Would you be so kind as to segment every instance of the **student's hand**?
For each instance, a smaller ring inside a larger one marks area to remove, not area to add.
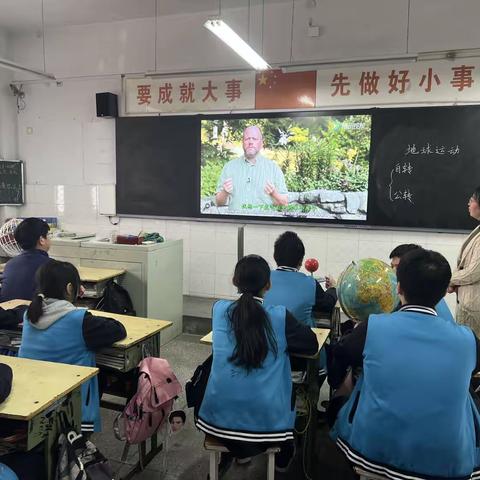
[[[326,276],[325,278],[326,280],[325,284],[327,289],[336,287],[336,281],[334,277],[330,276]]]
[[[267,181],[264,187],[264,190],[267,195],[272,195],[275,193],[276,189],[274,185],[269,181]]]
[[[226,193],[231,194],[233,191],[233,182],[232,178],[227,178],[223,184],[223,189]]]
[[[86,290],[84,286],[82,285],[80,285],[78,297],[81,298],[84,296]]]
[[[453,285],[449,285],[447,289],[447,293],[456,293],[458,289],[458,286]]]

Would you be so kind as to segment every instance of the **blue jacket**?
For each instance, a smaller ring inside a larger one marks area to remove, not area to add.
[[[442,298],[435,307],[435,309],[437,312],[439,317],[441,317],[454,323],[456,323],[455,319],[452,314],[445,300],[445,298]]]
[[[7,466],[2,463],[0,463],[0,479],[5,480],[19,480],[16,474]]]
[[[9,260],[6,265],[3,275],[2,286],[0,294],[0,298],[1,302],[17,299],[32,300],[34,294],[36,289],[35,275],[39,267],[49,261],[48,253],[42,250],[37,249],[25,250],[17,256]]]
[[[310,327],[314,327],[315,323],[312,317],[312,309],[315,304],[316,283],[313,277],[300,272],[294,271],[273,270],[270,277],[271,283],[271,289],[265,294],[264,301],[264,306],[283,305],[296,319]]]
[[[95,353],[87,348],[83,334],[83,322],[86,309],[76,308],[55,320],[45,328],[38,328],[30,323],[26,315],[24,320],[21,346],[19,352],[19,357],[62,363],[92,367],[96,367]],[[82,384],[81,388],[82,400],[82,431],[93,431],[97,432],[101,430],[98,381],[96,376]]]
[[[285,331],[286,308],[281,306],[264,307],[270,319],[277,344],[278,352],[276,356],[271,350],[265,359],[262,367],[249,372],[232,364],[228,359],[233,353],[235,346],[235,337],[230,327],[227,312],[233,301],[220,300],[213,307],[213,361],[210,375],[197,422],[197,427],[206,433],[226,439],[254,442],[272,442],[276,443],[292,439],[295,419],[295,412],[293,404],[291,374]]]
[[[391,314],[373,315],[369,317],[367,334],[363,355],[363,371],[348,401],[341,409],[332,433],[339,446],[351,461],[369,471],[395,479],[468,479],[475,472],[480,475],[479,442],[480,417],[469,392],[470,379],[476,364],[477,355],[476,340],[471,330],[431,313],[404,310]]]

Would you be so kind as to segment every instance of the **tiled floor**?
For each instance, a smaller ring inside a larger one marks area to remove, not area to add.
[[[206,480],[208,472],[208,456],[203,447],[203,436],[192,423],[192,412],[187,409],[187,422],[185,428],[168,439],[166,455],[162,452],[141,472],[133,478],[140,480]],[[182,384],[190,377],[196,366],[208,356],[211,347],[199,343],[200,336],[184,334],[162,347],[161,355],[169,361]],[[319,427],[317,447],[318,456],[315,465],[314,479],[331,480],[349,480],[355,478],[342,457],[329,439],[325,427]],[[131,447],[126,465],[119,462],[124,444],[114,438],[112,426],[116,413],[102,408],[103,433],[94,435],[92,440],[109,459],[117,474],[116,478],[127,470],[130,465],[136,463],[137,457],[136,447]],[[253,459],[250,465],[233,465],[223,479],[227,480],[264,480],[266,476],[266,456],[262,455]],[[301,454],[299,453],[294,464],[288,473],[275,475],[280,480],[303,479],[301,464]],[[177,408],[185,407],[185,398],[183,394],[177,402]]]

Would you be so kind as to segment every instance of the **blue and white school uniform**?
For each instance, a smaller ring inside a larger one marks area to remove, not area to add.
[[[283,305],[299,321],[311,327],[315,327],[315,322],[312,315],[312,310],[316,301],[316,283],[313,277],[300,272],[297,269],[288,267],[279,267],[279,269],[272,271],[270,279],[271,283],[271,287],[266,293],[264,299],[264,306]]]
[[[286,334],[286,309],[282,306],[274,306],[264,307],[270,319],[274,336],[276,340],[278,352],[269,351],[261,367],[247,372],[244,368],[236,366],[228,360],[233,354],[236,343],[235,336],[229,324],[228,312],[235,302],[222,300],[214,304],[212,321],[213,327],[213,363],[203,401],[198,416],[197,427],[206,433],[227,440],[264,443],[268,442],[277,443],[293,439],[295,416],[291,377],[290,362],[288,354]]]
[[[83,334],[83,323],[86,309],[74,307],[71,303],[61,300],[46,299],[48,303],[44,305],[44,314],[35,325],[28,320],[26,312],[24,320],[21,346],[19,350],[19,357],[91,367],[96,367],[95,353],[87,348]],[[96,376],[81,385],[82,409],[82,432],[97,432],[101,430],[98,380]]]
[[[349,399],[339,412],[332,434],[338,445],[351,462],[370,472],[401,480],[440,479],[444,478],[461,480],[480,478],[479,436],[480,428],[480,417],[469,391],[470,380],[477,363],[477,348],[475,336],[471,330],[439,316],[434,309],[409,305],[392,314],[370,315],[363,355],[363,371]]]

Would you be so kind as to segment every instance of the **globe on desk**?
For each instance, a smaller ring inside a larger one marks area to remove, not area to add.
[[[368,258],[351,263],[340,276],[337,285],[338,298],[342,309],[349,317],[355,320],[360,321],[366,320],[370,314],[389,313],[393,311],[400,301],[397,292],[397,281],[395,273],[390,266],[380,260],[372,258]]]

